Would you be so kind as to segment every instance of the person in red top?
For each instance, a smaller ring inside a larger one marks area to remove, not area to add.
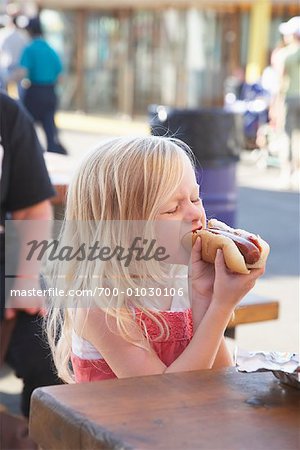
[[[176,139],[150,136],[116,138],[101,143],[97,149],[86,157],[70,184],[66,208],[66,217],[56,258],[47,275],[48,284],[58,295],[52,296],[48,316],[48,336],[59,376],[65,380],[78,382],[225,367],[234,364],[224,340],[224,333],[235,307],[254,285],[257,278],[263,273],[263,269],[254,269],[247,275],[232,273],[226,268],[221,250],[217,256],[215,265],[201,261],[201,243],[199,237],[190,253],[182,246],[182,239],[193,230],[206,227],[206,217],[196,180],[191,151],[184,143]]]

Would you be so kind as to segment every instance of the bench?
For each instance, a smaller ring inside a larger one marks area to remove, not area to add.
[[[64,215],[64,209],[66,200],[66,196],[70,180],[75,169],[78,164],[78,160],[72,157],[49,152],[45,152],[44,155],[45,162],[48,170],[51,181],[56,191],[56,195],[52,197],[51,202],[53,206],[54,214],[54,218],[58,220],[62,220]]]
[[[226,332],[227,337],[235,338],[235,330],[237,325],[261,322],[278,319],[279,315],[279,304],[278,300],[273,299],[250,292],[244,298],[238,306],[235,311],[234,316],[229,323]]]

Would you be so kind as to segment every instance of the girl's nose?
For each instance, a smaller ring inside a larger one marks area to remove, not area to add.
[[[191,202],[189,202],[186,207],[185,216],[185,220],[188,222],[193,222],[200,221],[202,222],[205,217],[205,212],[203,207],[202,202],[195,204]]]

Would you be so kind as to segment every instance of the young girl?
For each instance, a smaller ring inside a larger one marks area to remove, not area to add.
[[[190,256],[182,247],[181,240],[186,233],[206,226],[206,217],[195,176],[191,150],[179,140],[158,137],[114,138],[104,142],[86,158],[74,177],[69,189],[66,208],[66,219],[61,234],[60,245],[68,244],[68,248],[77,249],[76,256],[55,264],[52,285],[64,289],[65,295],[54,299],[48,315],[48,335],[59,377],[69,382],[78,382],[224,367],[232,365],[232,360],[224,340],[224,332],[236,305],[254,285],[263,270],[255,269],[248,276],[229,272],[225,266],[222,254],[219,250],[214,265],[201,261],[201,241],[198,237]],[[146,247],[154,242],[156,247],[151,256]],[[186,276],[181,275],[184,263]],[[148,251],[148,258],[141,257]]]

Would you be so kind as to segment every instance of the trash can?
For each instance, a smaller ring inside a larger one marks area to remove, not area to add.
[[[222,108],[188,109],[176,109],[160,105],[151,105],[148,110],[151,130],[152,134],[157,136],[176,137],[189,145],[195,156],[197,165],[196,170],[197,180],[201,187],[201,195],[208,218],[216,218],[234,227],[236,226],[237,193],[236,176],[236,168],[243,143],[243,119],[241,114],[229,111]]]

